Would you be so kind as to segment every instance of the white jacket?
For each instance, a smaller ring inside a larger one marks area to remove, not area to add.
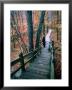
[[[51,40],[50,36],[52,31],[50,28],[49,31],[46,36],[45,39],[46,42],[50,42]]]

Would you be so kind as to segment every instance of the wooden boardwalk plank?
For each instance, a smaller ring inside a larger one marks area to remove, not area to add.
[[[22,74],[20,78],[23,79],[50,79],[50,70],[51,64],[50,66],[51,60],[50,61],[51,55],[51,53],[47,51],[49,50],[46,48],[42,48],[41,53],[41,54],[37,56],[38,57],[34,60],[35,61],[31,63],[28,69],[24,72]]]

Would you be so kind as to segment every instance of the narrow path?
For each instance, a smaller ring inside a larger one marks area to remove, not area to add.
[[[51,53],[47,51],[49,50],[46,48],[42,48],[41,53],[41,54],[36,57],[34,61],[34,62],[31,63],[29,67],[26,71],[22,73],[21,78],[22,79],[50,79],[51,77],[50,78],[51,70]]]

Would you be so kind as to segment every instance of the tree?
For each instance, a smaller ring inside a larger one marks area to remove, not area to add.
[[[43,34],[45,37],[45,24],[43,22]]]
[[[28,31],[29,43],[29,51],[32,51],[33,49],[33,28],[32,15],[32,11],[27,11],[27,19],[28,27]]]
[[[21,35],[19,28],[18,27],[18,23],[19,19],[18,21],[18,15],[20,15],[22,14],[18,11],[11,11],[11,18],[12,16],[11,24],[12,28],[13,27],[16,34],[17,39],[16,37],[16,39],[19,44],[21,52],[24,54],[26,53],[27,49],[27,48],[22,37],[22,33]],[[24,16],[21,16],[21,20],[22,18]],[[20,40],[19,41],[19,39],[20,39]]]
[[[41,13],[39,25],[37,33],[36,44],[36,48],[38,48],[39,47],[40,35],[42,31],[42,26],[44,22],[45,11],[42,11]]]
[[[58,26],[59,22],[59,11],[57,11],[57,40],[59,40],[59,36],[58,38],[59,34],[58,36],[59,32]]]
[[[13,24],[14,26],[14,20],[13,22],[14,19],[13,12],[11,12],[10,22],[11,20],[10,25],[11,23],[11,41],[13,44],[13,46],[12,51],[14,47],[15,48],[16,39],[15,38],[14,32],[13,28],[14,30]]]

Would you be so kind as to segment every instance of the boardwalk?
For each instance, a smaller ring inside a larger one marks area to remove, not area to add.
[[[42,48],[41,53],[41,54],[36,57],[34,61],[35,62],[32,62],[27,70],[22,73],[20,79],[51,79],[51,57],[52,57],[50,52],[49,52],[47,48]]]
[[[32,63],[31,62],[29,66],[25,71],[21,72],[21,69],[14,75],[17,76],[13,78],[15,79],[16,77],[20,79],[54,79],[54,70],[53,57],[53,48],[51,42],[50,44],[51,39],[50,41],[50,35],[52,31],[50,30],[48,34],[46,36],[46,44],[45,48],[43,48],[41,49],[41,53],[38,55],[36,57]],[[51,50],[50,51],[48,50],[50,46]]]

